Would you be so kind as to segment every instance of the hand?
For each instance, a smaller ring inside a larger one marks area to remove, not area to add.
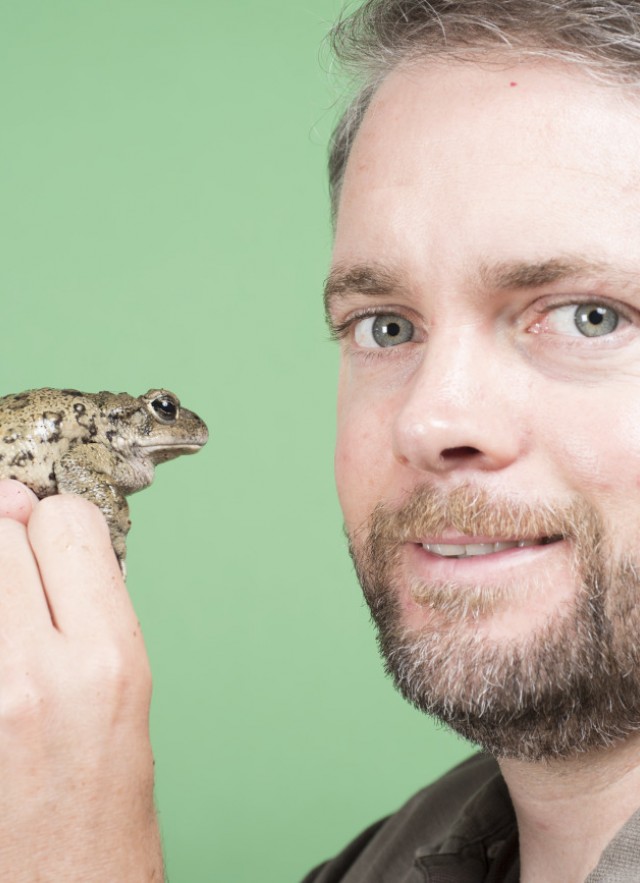
[[[97,508],[79,497],[62,495],[40,501],[19,482],[0,481],[0,879],[18,883],[143,883],[164,880],[160,843],[153,799],[153,760],[148,729],[151,677],[141,631],[124,584],[104,519]]]

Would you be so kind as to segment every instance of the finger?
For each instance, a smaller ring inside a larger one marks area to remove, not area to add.
[[[13,479],[1,479],[0,484],[0,517],[9,517],[26,525],[38,500],[35,494],[30,489],[20,482]]]
[[[4,518],[0,520],[0,645],[5,648],[23,643],[25,634],[52,628],[52,622],[47,600],[41,581],[39,570],[28,539],[27,530],[24,525],[12,519]]]
[[[111,544],[105,520],[97,507],[76,495],[57,495],[41,501],[35,509],[28,526],[28,536],[35,555],[54,620],[60,631],[69,635],[102,632],[106,628],[121,628],[124,623],[138,624]]]

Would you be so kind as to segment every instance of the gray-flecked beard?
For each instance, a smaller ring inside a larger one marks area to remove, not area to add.
[[[513,500],[498,500],[464,485],[449,494],[422,486],[396,511],[379,504],[364,529],[349,537],[351,554],[378,633],[378,642],[387,669],[399,691],[416,707],[448,724],[458,733],[496,756],[533,760],[567,757],[611,745],[640,729],[640,623],[639,584],[640,562],[627,555],[614,558],[597,513],[580,498],[562,506],[525,506]],[[425,609],[424,624],[417,628],[404,624],[397,588],[403,578],[400,551],[403,543],[441,534],[448,527],[468,536],[523,537],[564,537],[573,549],[576,590],[571,601],[551,612],[548,621],[525,638],[503,641],[491,640],[477,627],[492,611],[538,591],[535,582],[519,585],[509,582],[491,587],[448,584],[414,584],[409,587],[414,601]]]

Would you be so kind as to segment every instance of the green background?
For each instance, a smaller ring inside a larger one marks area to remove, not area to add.
[[[42,385],[141,392],[165,385],[208,421],[212,438],[202,454],[160,468],[153,487],[131,500],[133,527],[129,540],[129,587],[144,628],[155,679],[152,730],[157,766],[157,792],[169,876],[173,883],[298,881],[309,868],[471,750],[405,705],[382,674],[372,631],[346,552],[331,473],[337,351],[327,338],[319,299],[332,245],[324,171],[325,147],[339,94],[321,42],[340,5],[338,0],[170,0],[3,0],[0,4],[0,285],[3,322],[0,395]]]

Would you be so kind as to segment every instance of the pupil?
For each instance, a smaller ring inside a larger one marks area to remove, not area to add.
[[[603,322],[604,319],[603,310],[597,309],[593,309],[588,315],[588,320],[593,324],[597,325]]]
[[[399,324],[395,322],[392,322],[387,325],[386,330],[387,334],[393,337],[397,336],[400,332]]]

